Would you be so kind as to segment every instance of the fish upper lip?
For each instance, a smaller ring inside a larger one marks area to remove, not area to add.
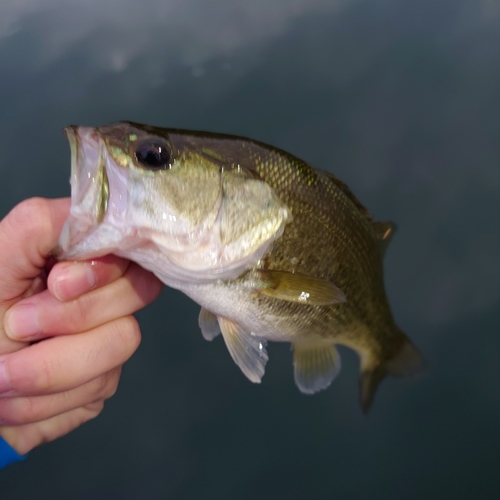
[[[107,212],[109,197],[109,182],[107,174],[103,148],[103,141],[98,131],[94,128],[90,127],[69,126],[63,129],[70,145],[71,153],[71,175],[75,183],[72,187],[72,196],[77,203],[88,193],[89,186],[85,184],[87,180],[91,180],[91,182],[98,185],[98,192],[94,192],[96,197],[94,214],[95,220],[98,224],[102,222]]]

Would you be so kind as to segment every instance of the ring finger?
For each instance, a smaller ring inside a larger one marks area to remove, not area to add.
[[[137,322],[133,316],[126,316],[78,335],[54,337],[37,343],[10,354],[0,356],[0,398],[5,397],[36,396],[66,391],[86,383],[122,364],[134,353],[140,342],[140,332]]]

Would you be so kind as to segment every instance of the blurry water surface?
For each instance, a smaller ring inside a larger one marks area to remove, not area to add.
[[[313,397],[302,396],[294,386],[289,346],[272,344],[265,378],[260,386],[249,383],[235,366],[220,338],[210,344],[203,341],[197,325],[198,307],[180,293],[166,288],[160,300],[139,314],[144,343],[125,369],[120,389],[99,418],[61,440],[32,451],[29,460],[0,472],[0,499],[153,499],[356,498],[388,499],[497,498],[500,494],[500,291],[500,3],[495,0],[256,0],[250,1],[157,0],[2,0],[0,6],[0,217],[28,196],[68,196],[69,150],[61,128],[69,124],[98,125],[122,119],[161,125],[246,135],[276,145],[343,179],[378,220],[394,220],[400,228],[386,256],[386,284],[396,320],[423,352],[429,364],[425,376],[415,380],[389,380],[381,386],[371,413],[363,417],[357,403],[358,362],[353,353],[343,349],[343,372],[328,390]]]

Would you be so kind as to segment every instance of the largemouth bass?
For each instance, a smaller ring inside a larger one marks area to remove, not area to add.
[[[382,257],[396,227],[390,222],[376,222],[342,181],[277,148],[242,137],[161,128],[128,122],[122,122],[97,128],[69,127],[65,129],[72,150],[71,211],[62,233],[57,254],[60,259],[88,259],[111,253],[133,260],[159,277],[164,283],[185,293],[203,307],[198,320],[203,336],[209,341],[221,333],[234,361],[252,382],[261,382],[267,360],[266,341],[291,342],[293,350],[294,379],[301,392],[311,394],[326,388],[340,371],[341,361],[335,345],[340,344],[357,351],[360,359],[360,403],[364,412],[370,408],[375,390],[384,376],[403,376],[417,371],[422,358],[410,340],[395,325],[384,288]]]

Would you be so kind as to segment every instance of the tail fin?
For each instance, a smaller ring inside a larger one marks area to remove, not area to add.
[[[360,402],[363,413],[367,413],[372,405],[374,395],[379,384],[387,375],[395,377],[403,377],[413,375],[419,372],[423,366],[423,358],[411,341],[397,328],[398,335],[402,340],[400,347],[393,356],[377,364],[371,364],[362,370],[360,382]]]

